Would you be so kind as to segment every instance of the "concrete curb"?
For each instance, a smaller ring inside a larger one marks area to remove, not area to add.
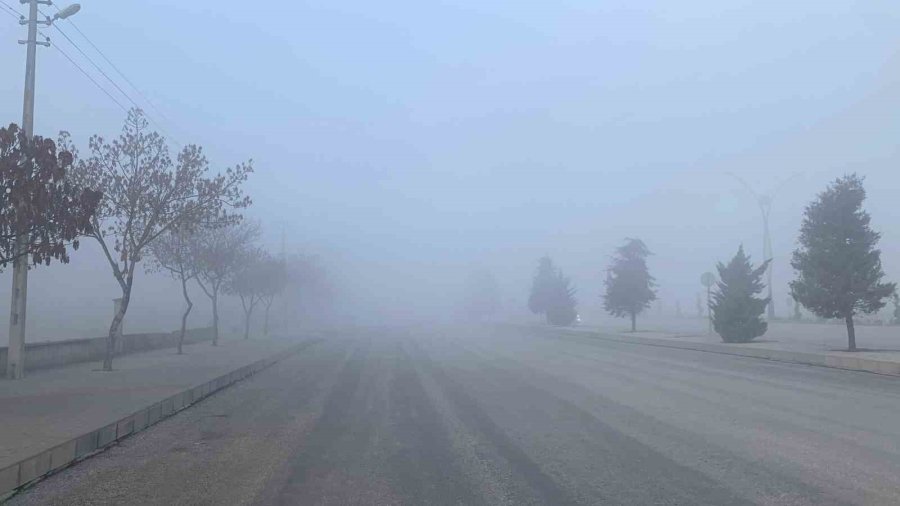
[[[132,414],[11,465],[0,470],[0,504],[24,487],[46,476],[87,458],[101,451],[115,443],[147,428],[160,421],[194,404],[216,392],[261,371],[318,341],[319,340],[307,340],[269,357],[259,360],[201,384],[185,390],[141,409]]]
[[[716,343],[702,343],[634,336],[623,336],[612,334],[604,334],[597,332],[582,332],[562,329],[562,332],[569,335],[595,338],[611,341],[659,347],[673,348],[764,359],[781,362],[801,364],[894,376],[900,376],[900,362],[887,361],[824,353],[801,352],[760,348],[751,348],[738,344]]]

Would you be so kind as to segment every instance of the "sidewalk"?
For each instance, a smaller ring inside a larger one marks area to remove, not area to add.
[[[43,453],[60,445],[71,444],[75,452],[75,439],[112,424],[113,439],[117,439],[115,423],[157,403],[161,406],[161,416],[177,410],[226,385],[257,370],[245,367],[258,362],[257,367],[265,365],[266,360],[290,352],[306,339],[269,339],[225,340],[216,348],[206,342],[185,346],[185,355],[177,355],[173,348],[117,357],[112,373],[98,371],[100,364],[94,362],[35,372],[24,379],[16,381],[0,380],[0,475],[10,466]],[[182,405],[166,406],[166,401],[179,402],[178,394],[193,394],[187,390],[203,385],[203,390],[179,400]],[[51,465],[40,461],[34,464],[38,471]],[[0,484],[0,498],[9,488]],[[129,432],[138,430],[134,421]],[[0,481],[8,481],[10,477],[0,476]],[[26,483],[20,475],[19,483]]]
[[[839,333],[844,328],[832,325],[792,324],[774,323],[769,333],[755,341],[741,344],[723,343],[718,336],[705,333],[650,331],[630,333],[598,327],[578,327],[566,329],[566,332],[615,341],[752,357],[779,361],[837,368],[896,376],[900,376],[900,336],[894,337],[897,327],[880,327],[864,340],[858,338],[857,343],[862,351],[854,352],[841,351],[846,348],[846,336]]]

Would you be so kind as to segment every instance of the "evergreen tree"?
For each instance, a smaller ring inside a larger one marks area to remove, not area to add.
[[[604,298],[604,309],[613,316],[620,317],[630,316],[632,332],[636,331],[636,316],[649,307],[656,298],[654,278],[649,274],[645,258],[651,254],[642,240],[628,238],[623,246],[618,248],[611,267],[607,270],[607,278],[605,283],[606,291]]]
[[[896,284],[881,282],[884,275],[880,258],[880,250],[875,247],[881,235],[870,228],[870,215],[861,208],[866,196],[861,177],[854,174],[837,179],[806,208],[799,239],[800,247],[793,253],[792,266],[797,272],[797,279],[790,283],[792,295],[805,307],[821,318],[843,318],[847,327],[849,351],[856,351],[854,316],[858,313],[870,314],[884,308],[886,300],[896,292]]]
[[[553,297],[553,289],[556,279],[557,273],[552,261],[547,255],[540,259],[536,273],[534,277],[528,302],[528,306],[532,313],[546,315]]]
[[[719,262],[717,266],[720,280],[717,284],[712,297],[711,310],[714,329],[725,342],[744,343],[762,335],[767,331],[767,322],[761,318],[769,302],[768,298],[762,299],[754,297],[764,289],[762,277],[769,265],[769,260],[754,269],[742,246],[727,266]]]
[[[567,326],[572,324],[575,320],[577,316],[576,305],[575,290],[571,285],[571,280],[558,270],[550,289],[551,296],[549,305],[547,309],[547,319],[550,324],[556,326]]]

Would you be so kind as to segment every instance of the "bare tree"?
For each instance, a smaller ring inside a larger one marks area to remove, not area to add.
[[[178,354],[183,354],[183,344],[186,332],[187,320],[193,306],[187,287],[190,280],[196,277],[196,263],[192,257],[191,238],[191,232],[178,228],[172,228],[149,245],[149,251],[153,257],[148,270],[152,272],[165,271],[181,283],[182,292],[186,307],[182,317],[177,349]]]
[[[225,286],[226,292],[238,296],[241,302],[244,314],[244,339],[249,339],[251,317],[254,309],[263,298],[267,290],[267,272],[269,263],[273,262],[265,252],[254,247],[244,251],[244,260],[240,263],[239,267],[229,279]]]
[[[185,146],[174,161],[170,157],[166,141],[157,133],[148,131],[148,123],[141,110],[131,109],[119,137],[110,143],[97,135],[90,139],[91,157],[77,164],[75,174],[84,187],[105,189],[98,211],[94,218],[92,235],[100,245],[122,292],[122,302],[111,323],[103,370],[111,370],[116,336],[130,302],[136,266],[142,259],[147,247],[161,235],[173,228],[189,229],[196,226],[208,226],[211,220],[221,223],[229,223],[241,219],[232,210],[247,207],[251,202],[243,193],[242,184],[253,170],[250,162],[240,164],[212,177],[207,177],[208,163],[199,146],[191,145]]]
[[[222,288],[246,258],[246,252],[259,236],[259,227],[255,223],[244,221],[218,228],[203,230],[193,236],[191,240],[192,257],[196,271],[196,281],[211,302],[213,317],[213,345],[218,345],[219,331],[218,297]]]
[[[267,336],[269,332],[270,309],[275,299],[284,292],[287,284],[287,271],[285,261],[268,257],[260,267],[259,271],[260,278],[260,298],[265,308],[265,312],[263,334]]]

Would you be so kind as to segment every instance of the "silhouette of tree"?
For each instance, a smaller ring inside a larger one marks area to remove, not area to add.
[[[119,137],[111,141],[95,135],[90,140],[91,157],[78,162],[73,171],[74,179],[84,187],[102,188],[104,192],[92,223],[91,234],[98,242],[122,291],[122,302],[110,325],[103,369],[111,371],[116,335],[130,303],[136,266],[142,260],[148,246],[167,231],[176,227],[187,230],[195,227],[236,222],[241,217],[230,212],[250,205],[250,199],[243,194],[242,185],[252,171],[250,162],[231,167],[223,174],[207,177],[208,163],[199,146],[191,145],[185,146],[174,161],[170,156],[166,141],[157,133],[149,131],[147,119],[139,109],[131,109]]]
[[[547,319],[550,324],[556,326],[568,326],[575,322],[577,315],[577,301],[575,295],[575,290],[571,283],[571,280],[560,271],[557,272],[550,289],[550,294],[549,305],[547,309]]]
[[[547,255],[539,259],[538,267],[533,280],[528,302],[529,309],[535,314],[543,314],[546,318],[553,296],[553,288],[557,277],[556,269],[552,261]]]
[[[856,351],[854,316],[858,313],[871,314],[883,308],[896,290],[896,283],[883,283],[884,274],[880,258],[880,250],[875,247],[881,235],[870,228],[870,215],[861,208],[866,196],[862,177],[852,174],[837,179],[811,203],[806,208],[799,240],[800,246],[793,254],[792,265],[797,272],[797,278],[790,284],[792,296],[808,309],[821,318],[843,318],[846,324],[849,350]]]
[[[268,256],[259,268],[260,282],[260,299],[265,308],[263,334],[267,336],[269,332],[270,310],[274,300],[284,292],[288,281],[285,262]]]
[[[194,307],[187,288],[189,280],[196,278],[196,263],[192,255],[192,240],[191,233],[182,229],[172,228],[152,242],[148,248],[151,255],[151,261],[148,267],[149,272],[166,272],[173,278],[181,282],[182,294],[186,304],[185,310],[182,316],[179,337],[177,347],[177,353],[182,355],[188,317]]]
[[[647,309],[656,298],[655,287],[655,280],[649,273],[645,259],[651,254],[644,243],[639,239],[628,238],[623,246],[617,248],[612,265],[608,270],[605,284],[604,309],[615,317],[630,317],[632,332],[636,331],[636,316]]]
[[[244,314],[244,339],[249,339],[251,318],[255,308],[262,300],[267,290],[267,267],[273,260],[262,250],[255,248],[250,248],[243,251],[243,260],[238,263],[238,267],[228,279],[224,287],[226,292],[239,297]]]
[[[246,221],[241,222],[210,229],[201,230],[191,236],[191,255],[196,273],[196,280],[201,289],[211,302],[213,317],[213,336],[212,345],[217,346],[219,339],[219,321],[218,300],[222,288],[248,258],[247,252],[260,235],[258,224]]]
[[[711,310],[714,329],[722,337],[723,341],[741,343],[750,341],[766,332],[769,325],[762,317],[769,302],[768,298],[761,299],[756,297],[765,287],[762,278],[768,267],[768,260],[755,269],[751,265],[750,260],[741,246],[728,265],[718,263],[719,280],[713,293]]]

